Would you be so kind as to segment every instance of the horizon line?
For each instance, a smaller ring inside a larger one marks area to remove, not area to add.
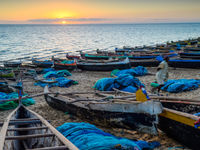
[[[122,24],[120,25],[125,24],[179,24],[194,23],[200,23],[200,21],[196,21],[198,22],[141,22],[125,23],[77,23],[63,24],[47,23],[39,23],[41,24],[33,23],[0,23],[0,25],[60,25],[64,26],[69,25],[101,25],[106,24],[104,25],[109,25],[120,24],[118,25]]]

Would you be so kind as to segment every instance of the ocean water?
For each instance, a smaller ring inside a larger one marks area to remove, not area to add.
[[[45,58],[53,56],[59,57],[63,57],[68,52],[76,53],[80,50],[95,50],[97,49],[114,50],[115,47],[130,46],[135,46],[152,45],[164,43],[171,41],[183,40],[191,38],[196,38],[200,36],[200,23],[175,23],[173,24],[168,23],[164,24],[109,24],[87,25],[4,25],[0,25],[0,61],[10,60],[15,59],[29,60],[33,57],[38,58]]]

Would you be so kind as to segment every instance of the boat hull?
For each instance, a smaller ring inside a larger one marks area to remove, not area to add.
[[[91,109],[95,107],[90,105],[87,107],[80,107],[72,103],[68,103],[66,99],[66,101],[46,94],[45,99],[48,104],[49,105],[54,108],[60,110],[64,112],[68,112],[71,114],[99,125],[104,126],[108,126],[125,128],[137,130],[142,132],[146,132],[152,134],[157,134],[157,130],[156,126],[157,122],[157,114],[151,114],[139,112],[138,113],[134,112],[127,112],[123,111],[119,112],[115,111],[110,111],[113,110],[112,106],[108,106],[110,109],[109,111],[104,109],[106,109],[105,105],[102,105],[102,110],[97,106],[99,109]]]
[[[169,60],[169,62],[168,62],[170,67],[179,68],[197,68],[195,69],[200,68],[200,60],[182,60],[176,59],[178,60]]]
[[[191,119],[181,115],[173,114],[173,112],[167,112],[163,115],[159,115],[159,123],[158,127],[163,131],[169,136],[173,138],[181,143],[186,146],[190,148],[195,150],[199,150],[200,144],[200,128],[195,128],[194,125],[195,120]],[[187,104],[175,103],[163,103],[162,101],[162,105],[166,108],[170,108],[170,109],[178,111],[187,113],[188,114],[192,114],[195,112],[199,112],[200,106]],[[180,118],[181,120],[181,121],[179,120]],[[169,115],[166,114],[168,113]]]

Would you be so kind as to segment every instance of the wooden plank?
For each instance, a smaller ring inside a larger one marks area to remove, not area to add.
[[[162,96],[152,96],[149,98],[154,99],[165,100],[169,100],[182,101],[196,102],[200,102],[200,100],[198,99],[194,99],[182,98],[176,97]]]
[[[47,121],[41,116],[33,111],[27,108],[25,108],[41,120],[41,122],[49,128],[59,139],[59,140],[63,142],[63,144],[64,144],[71,150],[80,150],[65,137],[57,130]]]
[[[69,149],[65,146],[56,146],[54,147],[47,147],[41,148],[29,149],[25,149],[28,150],[67,150]]]
[[[37,134],[27,135],[13,136],[6,136],[5,140],[22,140],[30,138],[37,138],[46,137],[55,136],[55,134],[50,133],[48,134]]]
[[[39,120],[33,120],[31,121],[11,121],[10,120],[9,125],[14,125],[25,124],[23,125],[28,124],[41,123],[41,121]],[[1,126],[4,124],[1,122],[0,125]]]
[[[5,138],[7,131],[7,130],[9,123],[10,119],[14,113],[18,110],[20,106],[18,106],[14,111],[9,114],[4,123],[0,133],[0,150],[2,150],[4,146]]]
[[[178,111],[166,108],[163,108],[163,113],[159,114],[160,116],[171,119],[184,124],[194,127],[194,123],[200,119],[200,118],[194,115]],[[200,128],[200,127],[198,128],[199,130]]]
[[[10,128],[6,131],[23,131],[36,130],[48,129],[49,128],[45,126],[43,127],[37,127],[23,128]]]
[[[14,121],[12,122],[17,121],[26,121],[39,120],[38,118],[22,118],[18,119],[13,119],[9,121]]]

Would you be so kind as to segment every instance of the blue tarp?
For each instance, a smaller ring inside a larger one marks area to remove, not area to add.
[[[119,149],[128,150],[137,150],[148,149],[150,150],[155,148],[156,147],[160,146],[160,142],[149,142],[149,143],[145,141],[135,141],[124,138],[114,136],[99,129],[95,126],[91,124],[87,123],[64,123],[64,124],[56,128],[60,132],[69,140],[81,150],[115,150]]]
[[[55,83],[46,83],[39,81],[34,84],[34,85],[38,86],[36,85],[43,87],[45,87],[47,84],[49,88],[57,86],[60,87],[68,87],[72,85],[77,84],[77,81],[76,81],[69,79],[68,79],[64,77],[58,77],[60,78],[56,78],[55,80],[51,80],[49,79],[46,81],[58,81]]]
[[[50,78],[55,77],[55,78],[67,76],[71,76],[71,73],[67,70],[61,70],[57,71],[50,71],[43,75],[43,78],[47,79]]]
[[[132,92],[136,92],[138,87],[143,86],[145,85],[143,84],[139,81],[140,80],[131,75],[127,74],[122,74],[115,78],[103,78],[99,80],[95,83],[94,88],[101,91],[112,91],[114,87],[115,88],[123,91]]]
[[[185,91],[189,91],[194,90],[198,88],[200,84],[200,80],[192,79],[176,79],[172,80],[168,80],[161,89],[161,90],[170,92],[172,93],[176,93]]]
[[[134,69],[130,69],[118,70],[114,70],[111,72],[111,76],[112,75],[118,76],[124,74],[129,74],[133,76],[142,76],[147,74],[148,72],[148,71],[145,67],[141,66],[137,66],[139,67],[135,67]]]

